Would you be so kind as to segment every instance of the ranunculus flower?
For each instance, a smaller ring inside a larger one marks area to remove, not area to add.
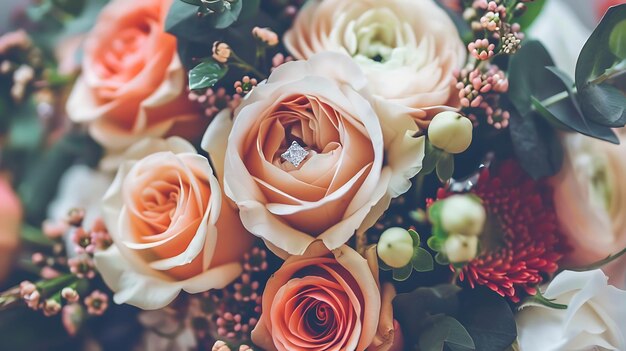
[[[315,241],[302,256],[292,256],[286,260],[281,268],[268,280],[262,299],[262,313],[258,323],[252,333],[252,341],[263,349],[283,351],[352,350],[362,351],[369,347],[376,350],[389,350],[394,340],[391,301],[396,294],[392,286],[384,286],[382,298],[377,281],[378,268],[376,264],[376,253],[373,253],[373,265],[348,246],[343,246],[330,252],[321,242]]]
[[[565,257],[565,266],[585,266],[626,248],[626,185],[623,180],[626,176],[626,129],[619,132],[622,144],[616,145],[579,135],[569,134],[564,136],[563,141],[566,152],[566,157],[561,171],[553,180],[555,205],[561,228],[568,237],[568,241],[573,248],[572,252]],[[623,287],[626,279],[626,256],[604,267],[613,284]]]
[[[22,217],[23,213],[21,204],[17,196],[9,183],[0,175],[0,284],[6,279],[10,271],[12,265],[12,261],[18,247],[19,241]]]
[[[160,137],[167,133],[178,134],[196,133],[202,117],[195,105],[188,100],[186,92],[186,74],[176,52],[176,38],[164,31],[164,22],[172,0],[147,0],[137,1],[115,0],[106,6],[100,15],[94,28],[89,34],[84,45],[83,73],[76,83],[67,103],[67,113],[74,122],[88,122],[90,134],[109,150],[122,150],[145,137]]]
[[[173,300],[182,289],[190,293],[198,293],[214,288],[222,288],[238,277],[242,270],[240,261],[253,242],[253,237],[244,230],[234,210],[229,207],[207,159],[197,153],[191,144],[181,138],[173,137],[166,140],[147,139],[129,148],[127,161],[122,164],[116,178],[104,197],[103,216],[114,243],[108,250],[96,254],[96,265],[108,286],[115,292],[114,299],[116,303],[128,303],[144,309],[157,309],[163,307]]]
[[[410,117],[395,116],[394,122],[381,126],[381,120],[393,117],[377,114],[370,103],[366,79],[356,64],[347,56],[335,53],[322,53],[305,61],[289,62],[276,69],[265,83],[256,86],[243,102],[231,124],[228,111],[221,113],[209,127],[202,145],[212,157],[219,173],[223,163],[225,192],[238,205],[244,226],[252,233],[263,238],[278,255],[301,254],[317,238],[322,239],[329,249],[335,249],[347,242],[357,229],[372,226],[388,206],[391,198],[408,191],[410,184],[409,179],[419,171],[424,154],[424,137],[413,138],[416,126]],[[291,146],[295,141],[309,153],[297,167],[282,156]],[[229,133],[226,152],[224,157],[224,141]]]
[[[524,351],[538,350],[545,351],[578,350],[626,350],[626,291],[607,284],[607,277],[599,270],[583,272],[564,271],[557,275],[548,285],[543,294],[547,299],[554,299],[554,303],[567,305],[568,309],[557,309],[540,305],[531,305],[524,308],[516,315],[519,347]]]
[[[308,2],[299,13],[291,30],[285,34],[284,44],[295,58],[304,59],[323,51],[341,52],[353,57],[364,71],[374,95],[382,105],[394,112],[410,113],[424,128],[434,115],[442,110],[456,109],[459,105],[454,72],[465,64],[466,49],[453,22],[445,12],[433,0],[324,0]]]

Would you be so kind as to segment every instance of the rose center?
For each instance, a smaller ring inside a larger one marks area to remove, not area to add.
[[[155,181],[143,190],[141,199],[143,204],[143,215],[150,220],[154,220],[160,222],[166,221],[169,223],[175,214],[179,199],[180,192],[180,188],[178,184],[173,184],[162,181]]]

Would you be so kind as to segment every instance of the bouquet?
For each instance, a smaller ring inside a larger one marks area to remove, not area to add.
[[[626,150],[621,142],[626,138],[626,5],[618,1],[490,0],[7,0],[0,40],[0,346],[4,350],[156,350],[399,351],[626,350],[626,183]]]

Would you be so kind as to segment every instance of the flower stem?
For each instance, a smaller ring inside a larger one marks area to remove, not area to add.
[[[584,267],[571,269],[570,270],[577,272],[583,272],[598,269],[611,262],[617,259],[623,255],[626,254],[626,248],[622,249],[622,250],[615,254],[610,255],[603,259]]]
[[[231,65],[252,73],[258,78],[262,80],[267,79],[267,76],[263,73],[258,70],[253,66],[248,63],[242,59],[233,52],[231,55],[231,60],[229,60],[229,65]]]

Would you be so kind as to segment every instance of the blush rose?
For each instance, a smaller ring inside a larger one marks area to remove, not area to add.
[[[176,52],[176,38],[164,31],[165,18],[173,0],[151,0],[137,1],[115,0],[106,6],[85,41],[82,74],[77,81],[68,99],[67,113],[74,122],[89,123],[89,131],[93,138],[110,150],[123,150],[144,137],[160,137],[168,134],[193,134],[190,127],[202,122],[198,108],[186,98],[186,74]]]
[[[414,138],[416,127],[411,118],[395,116],[395,123],[382,125],[381,121],[392,117],[375,112],[367,88],[367,81],[357,65],[347,56],[335,53],[324,53],[303,61],[286,63],[276,69],[265,83],[257,86],[245,99],[231,122],[229,111],[222,112],[210,126],[202,145],[210,154],[219,173],[222,166],[226,194],[238,205],[242,222],[250,232],[264,239],[275,253],[285,258],[286,254],[302,254],[311,242],[319,237],[331,250],[341,246],[357,231],[372,226],[388,206],[391,198],[406,192],[410,186],[409,179],[420,171],[424,152],[424,137]],[[308,149],[308,156],[297,167],[281,156],[295,142]]]
[[[456,81],[453,73],[465,64],[466,51],[455,25],[445,11],[432,0],[325,0],[308,2],[299,13],[292,28],[284,35],[284,44],[296,59],[306,59],[319,52],[328,51],[340,52],[349,55],[364,71],[373,94],[381,106],[391,111],[410,114],[424,129],[435,114],[444,110],[453,110],[459,108],[458,92],[454,86]]]
[[[116,303],[128,303],[144,309],[156,309],[164,307],[176,297],[182,289],[190,293],[202,292],[214,288],[223,288],[239,276],[242,270],[241,261],[244,254],[252,245],[253,238],[242,226],[234,210],[230,208],[222,194],[220,186],[206,158],[198,154],[191,144],[181,138],[173,137],[166,140],[147,139],[129,148],[127,159],[121,166],[115,179],[103,199],[103,216],[114,243],[108,250],[96,254],[96,265],[108,286],[115,292],[114,299]]]

